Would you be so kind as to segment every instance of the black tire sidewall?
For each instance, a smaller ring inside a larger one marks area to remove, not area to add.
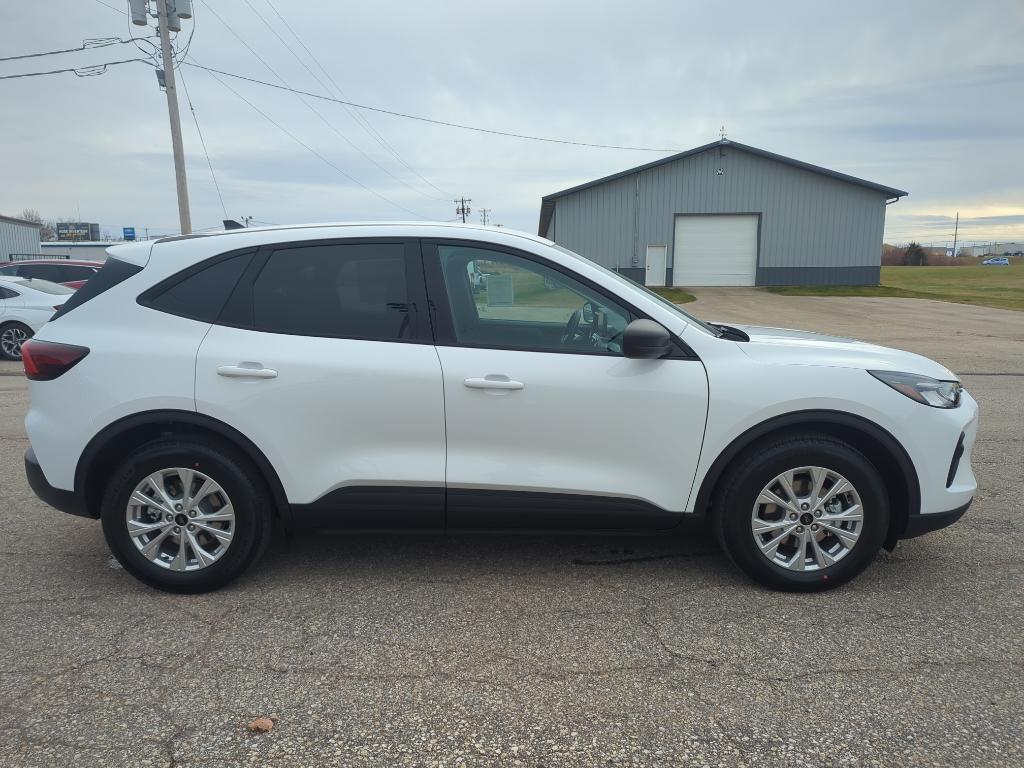
[[[737,565],[750,576],[764,585],[777,589],[800,591],[814,591],[839,586],[859,574],[876,558],[887,533],[889,522],[888,497],[878,472],[868,459],[850,446],[835,441],[804,438],[777,445],[750,458],[731,479],[724,495],[718,522],[721,543]],[[854,548],[836,564],[822,570],[806,572],[790,571],[769,561],[758,549],[751,531],[751,515],[755,500],[767,483],[783,472],[800,466],[821,466],[839,473],[852,483],[861,499],[864,517],[862,531]]]
[[[105,537],[112,552],[125,570],[148,585],[167,591],[193,593],[216,589],[235,578],[265,549],[271,529],[271,509],[263,489],[264,484],[245,460],[224,446],[172,439],[149,444],[127,459],[112,478],[103,497],[101,517]],[[206,474],[221,486],[230,499],[235,516],[235,530],[230,546],[217,562],[198,571],[176,572],[155,564],[142,555],[131,539],[126,522],[126,509],[131,493],[144,478],[153,472],[173,467],[188,467]]]

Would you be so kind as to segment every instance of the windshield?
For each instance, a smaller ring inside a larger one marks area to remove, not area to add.
[[[57,283],[37,278],[25,278],[17,280],[18,283],[40,292],[57,295],[61,295],[74,293],[74,289],[68,287]]]
[[[618,273],[592,261],[586,260],[593,266],[601,270],[619,282],[641,291],[660,304],[685,320],[711,335],[717,337],[722,335],[721,330],[684,311],[677,305],[646,287]],[[556,249],[568,255],[578,258],[586,258],[559,245],[551,243]]]

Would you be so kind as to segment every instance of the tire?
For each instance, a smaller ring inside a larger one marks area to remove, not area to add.
[[[823,434],[798,434],[765,441],[740,455],[735,466],[721,479],[713,504],[713,522],[721,547],[740,569],[759,583],[774,589],[792,591],[818,591],[838,586],[857,576],[876,558],[890,526],[888,496],[878,471],[864,455],[844,442]],[[763,502],[762,491],[767,488],[789,506]],[[814,495],[813,486],[819,477],[824,478],[821,495]],[[794,492],[791,498],[781,483],[770,485],[784,477]],[[838,480],[847,480],[853,492],[843,492]],[[832,500],[824,499],[834,489],[838,492]],[[862,520],[853,520],[859,505]]]
[[[102,499],[101,517],[104,535],[112,552],[124,569],[149,586],[169,592],[199,593],[218,589],[238,576],[263,555],[272,533],[273,514],[266,483],[252,464],[229,445],[199,438],[171,439],[155,440],[132,453],[113,474]],[[191,479],[196,505],[191,511],[185,495],[177,490],[185,484],[176,469],[182,467]],[[138,488],[155,502],[150,506],[133,503]],[[137,534],[156,517],[161,527],[153,533]],[[155,476],[168,494],[160,498],[151,479]],[[208,480],[213,483],[217,491],[200,498]],[[141,549],[147,543],[154,545],[148,558]],[[162,510],[177,516],[169,524]],[[162,541],[152,542],[170,526]],[[219,549],[228,533],[231,539],[223,549]],[[186,516],[190,511],[197,514],[191,519]],[[137,536],[128,532],[131,524]]]
[[[21,360],[20,346],[23,341],[32,337],[34,333],[30,327],[19,322],[10,322],[0,326],[0,358],[7,360],[17,361]]]

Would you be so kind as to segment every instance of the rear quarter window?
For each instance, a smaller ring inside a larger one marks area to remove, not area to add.
[[[164,281],[140,296],[139,303],[159,311],[205,322],[214,322],[219,316],[226,302],[252,258],[252,251],[225,257],[219,257],[192,267]],[[94,281],[90,280],[86,287]]]

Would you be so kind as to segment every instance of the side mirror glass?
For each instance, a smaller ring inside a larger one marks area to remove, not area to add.
[[[664,357],[671,352],[672,348],[671,336],[668,330],[658,323],[648,319],[639,319],[631,321],[623,333],[622,342],[622,349],[625,357],[636,359],[656,359]]]

